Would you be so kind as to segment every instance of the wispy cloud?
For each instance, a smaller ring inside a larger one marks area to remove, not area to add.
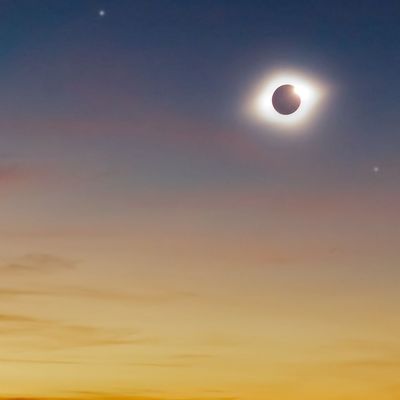
[[[34,254],[28,254],[13,260],[0,264],[0,274],[4,274],[47,273],[59,270],[69,270],[74,268],[76,263],[73,261],[66,258],[44,253],[38,253]]]
[[[70,365],[75,365],[82,364],[82,362],[78,361],[55,360],[35,359],[22,359],[4,358],[0,358],[0,363],[4,363],[5,364],[9,363],[12,364],[49,364]]]
[[[161,361],[157,361],[137,362],[128,363],[128,365],[135,366],[145,367],[168,368],[185,368],[197,365],[214,357],[209,354],[178,354],[176,355],[172,355]]]
[[[341,369],[345,368],[358,369],[371,369],[375,371],[382,369],[400,369],[400,362],[398,358],[394,359],[392,358],[388,359],[384,358],[379,359],[379,358],[369,358],[365,359],[359,359],[349,360],[337,363],[336,366]]]
[[[154,344],[155,340],[144,336],[138,330],[105,328],[100,326],[96,326],[73,324],[67,324],[62,322],[23,315],[13,314],[0,314],[0,331],[4,339],[8,338],[9,342],[15,343],[26,342],[35,343],[36,347],[51,349],[82,347],[125,345]]]
[[[171,290],[167,290],[159,292],[147,293],[149,292],[135,293],[119,292],[92,288],[73,286],[66,286],[64,287],[58,287],[54,293],[55,294],[90,298],[94,299],[103,300],[121,301],[147,305],[162,304],[173,301],[189,299],[194,299],[198,297],[195,293],[187,291]]]
[[[75,394],[68,396],[42,396],[38,397],[34,396],[1,397],[0,396],[0,400],[237,400],[237,397],[212,397],[208,396],[196,397],[159,397],[140,395],[109,394],[105,393],[89,392],[81,391],[83,392],[71,392]]]
[[[13,288],[4,287],[0,288],[0,298],[9,298],[24,296],[43,296],[51,294],[45,291],[32,290],[28,289],[23,289]]]
[[[45,320],[42,320],[27,316],[15,314],[0,314],[0,323],[35,323],[42,322]]]
[[[51,297],[83,298],[97,301],[120,302],[132,305],[137,305],[150,306],[164,304],[179,301],[188,301],[197,299],[198,295],[194,292],[174,290],[167,290],[156,292],[124,292],[112,291],[105,289],[101,289],[77,286],[55,286],[51,287],[40,287],[35,289],[0,287],[0,298],[25,297],[29,296],[36,297],[50,296]]]

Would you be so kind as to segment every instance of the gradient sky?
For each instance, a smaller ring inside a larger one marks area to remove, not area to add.
[[[20,399],[145,400],[400,400],[400,194],[399,127],[400,3],[396,1],[365,1],[125,0],[1,0],[0,9],[0,400]],[[251,124],[241,113],[246,98],[262,77],[282,68],[295,69],[329,86],[329,97],[307,129],[287,135],[276,128]]]

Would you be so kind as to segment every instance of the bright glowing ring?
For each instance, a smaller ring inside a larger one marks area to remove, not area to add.
[[[321,85],[304,77],[297,73],[291,72],[282,72],[269,77],[258,86],[255,94],[252,97],[250,109],[253,116],[263,122],[280,125],[284,127],[290,127],[297,128],[307,121],[315,109],[317,104],[321,97],[323,91]],[[296,94],[300,96],[301,102],[300,106],[294,113],[287,115],[281,114],[274,109],[272,102],[272,97],[275,90],[279,87],[288,84],[294,86]]]

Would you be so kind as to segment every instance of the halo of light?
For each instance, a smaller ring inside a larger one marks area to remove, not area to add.
[[[309,122],[311,117],[315,112],[324,92],[323,86],[315,80],[308,78],[301,73],[290,71],[280,71],[269,76],[260,83],[252,94],[250,100],[247,105],[247,111],[250,111],[252,117],[263,123],[267,123],[283,127],[296,129],[304,126],[306,122]],[[293,85],[296,93],[300,96],[301,102],[300,106],[294,113],[286,115],[282,114],[275,110],[272,103],[272,97],[276,89],[283,85]]]

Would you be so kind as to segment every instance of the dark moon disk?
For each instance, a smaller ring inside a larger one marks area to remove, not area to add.
[[[294,86],[289,84],[281,86],[277,88],[273,94],[272,98],[272,102],[273,106],[277,112],[284,115],[288,115],[294,113],[299,107],[301,103],[300,97],[295,93]]]

